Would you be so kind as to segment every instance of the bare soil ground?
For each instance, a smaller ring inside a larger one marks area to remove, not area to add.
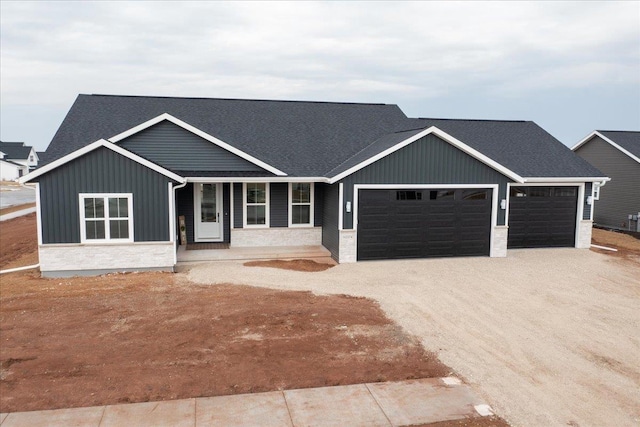
[[[37,243],[36,218],[36,213],[30,214],[6,221],[0,222],[0,270],[23,266],[38,264]]]
[[[319,263],[313,260],[299,259],[294,260],[278,260],[252,261],[246,262],[242,265],[253,267],[265,267],[276,268],[299,271],[312,272],[324,271],[334,266],[335,265],[324,263]]]
[[[602,253],[627,260],[640,265],[640,240],[630,235],[623,233],[594,228],[592,234],[592,243],[598,245],[617,249],[617,252],[609,251],[596,248],[591,248],[594,252]]]

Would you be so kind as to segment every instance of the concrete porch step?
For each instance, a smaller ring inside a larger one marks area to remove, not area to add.
[[[178,263],[208,261],[224,261],[241,260],[245,261],[254,260],[279,259],[312,259],[319,262],[328,262],[332,261],[331,254],[325,247],[319,245],[317,246],[291,246],[245,247],[231,247],[227,249],[193,250],[186,250],[185,246],[180,246],[177,253]]]

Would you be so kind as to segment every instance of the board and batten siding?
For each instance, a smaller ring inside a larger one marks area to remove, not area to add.
[[[191,243],[195,242],[194,211],[194,183],[188,183],[185,187],[181,188],[176,191],[176,202],[177,216],[185,215],[185,222],[187,238],[187,242]],[[224,182],[223,187],[223,242],[230,242],[230,230],[231,226],[230,221],[230,184]],[[180,223],[176,218],[176,224]]]
[[[133,193],[134,242],[169,241],[169,221],[168,184],[170,179],[140,164],[106,148],[99,148],[53,170],[37,178],[40,190],[40,202],[43,244],[80,243],[79,193]]]
[[[329,250],[333,259],[339,260],[339,219],[338,212],[340,207],[339,194],[339,184],[330,185],[324,185],[322,192],[323,196],[322,219],[322,245]]]
[[[628,215],[640,213],[640,164],[599,137],[595,135],[593,138],[574,151],[602,172],[612,179],[600,191],[600,199],[594,203],[594,222],[600,225],[618,228],[628,228]]]
[[[127,149],[168,169],[176,171],[213,171],[236,172],[268,172],[256,165],[170,122],[165,120],[133,135],[117,143]]]
[[[355,184],[454,184],[458,185],[471,184],[499,184],[498,200],[506,199],[506,186],[512,180],[436,136],[430,134],[346,177],[342,181],[344,185],[344,204],[349,201],[353,203],[353,189]],[[349,214],[342,205],[343,213],[344,229],[353,229],[353,209]],[[497,225],[505,225],[505,211],[499,208],[498,213]]]

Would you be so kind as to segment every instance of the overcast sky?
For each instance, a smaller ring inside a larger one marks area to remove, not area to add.
[[[0,1],[0,138],[4,141],[23,141],[43,151],[79,93],[396,103],[410,117],[534,120],[566,145],[571,145],[593,130],[640,130],[640,2],[372,2],[273,3],[229,2],[16,2]]]

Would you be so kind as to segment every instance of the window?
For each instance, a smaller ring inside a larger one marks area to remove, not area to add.
[[[245,183],[244,186],[244,225],[250,227],[268,227],[269,221],[269,200],[268,183]]]
[[[488,199],[488,190],[463,190],[462,195],[462,200],[484,200]]]
[[[80,216],[81,238],[81,243],[120,242],[133,242],[132,194],[79,194],[80,206]]]
[[[432,190],[434,191],[430,191],[430,200],[437,200],[454,199],[455,194],[455,190]]]
[[[289,183],[289,226],[313,226],[313,211],[314,189],[314,183]]]
[[[420,191],[397,191],[396,194],[396,200],[422,200],[422,192]]]
[[[577,197],[577,188],[575,187],[556,187],[554,190],[554,197],[573,197],[573,198]]]

